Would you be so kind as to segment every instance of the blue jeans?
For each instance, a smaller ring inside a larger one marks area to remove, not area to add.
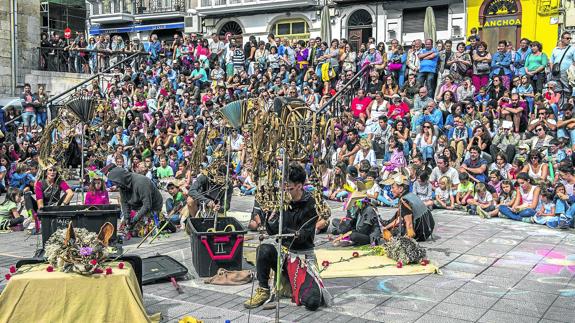
[[[245,188],[247,187],[242,186],[241,185],[240,190],[244,195],[253,195],[255,193],[255,189],[257,188],[253,187],[249,189]]]
[[[436,85],[436,73],[430,72],[419,72],[417,75],[417,79],[423,87],[424,84],[426,86],[428,90],[429,96],[433,98],[434,96],[435,89]]]
[[[535,210],[531,209],[525,209],[517,213],[512,211],[508,206],[499,206],[499,211],[505,216],[510,219],[518,221],[522,221],[522,218],[535,216],[534,215],[536,214]]]
[[[30,128],[33,124],[36,124],[36,116],[34,112],[23,112],[22,115],[22,119],[24,127]]]
[[[168,198],[166,201],[165,206],[166,204],[166,212],[168,213],[172,211],[175,205],[173,198]],[[170,218],[170,221],[175,224],[179,224],[180,222],[180,215],[179,213],[175,213],[177,214],[173,214]]]
[[[41,112],[38,112],[36,115],[36,122],[38,126],[43,127],[46,125],[47,117],[47,112],[45,111]]]
[[[571,129],[569,130],[562,128],[557,130],[557,137],[561,138],[559,137],[569,138],[571,146],[575,145],[575,129]]]
[[[419,150],[421,153],[424,161],[428,160],[429,159],[433,159],[434,157],[434,152],[433,147],[429,146],[421,148]]]

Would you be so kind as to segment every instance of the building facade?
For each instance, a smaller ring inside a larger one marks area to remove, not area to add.
[[[175,33],[181,33],[185,31],[187,26],[199,25],[197,16],[193,17],[188,11],[195,6],[196,0],[87,0],[88,19],[87,23],[89,27],[87,32],[91,35],[108,34],[116,34],[121,35],[125,38],[138,38],[142,40],[147,41],[152,34],[156,34],[161,39],[171,39]]]
[[[518,44],[521,38],[527,38],[531,40],[536,40],[542,43],[544,52],[550,54],[552,50],[557,44],[560,20],[559,18],[560,0],[467,0],[467,9],[468,31],[472,28],[478,28],[480,38],[487,43],[489,51],[494,51],[499,40],[510,40],[514,45]]]

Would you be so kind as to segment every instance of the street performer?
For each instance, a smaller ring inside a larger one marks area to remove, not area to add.
[[[230,181],[227,186],[227,196],[225,193],[225,183],[219,183],[216,179],[211,177],[207,174],[201,173],[191,185],[188,194],[187,203],[189,216],[195,217],[201,205],[203,205],[208,209],[220,213],[224,213],[224,206],[225,204],[225,211],[229,210],[231,200],[233,193],[233,187]],[[221,178],[225,178],[226,172],[226,165],[222,164],[217,169],[217,177]],[[224,199],[227,197],[227,198],[224,205]]]
[[[163,199],[161,193],[150,179],[146,176],[130,172],[122,167],[112,167],[107,174],[108,179],[117,187],[120,193],[121,202],[122,220],[123,224],[126,224],[126,230],[130,235],[138,222],[145,217],[154,216],[158,218],[163,206]],[[134,217],[130,219],[130,211],[137,211]]]
[[[404,175],[398,174],[389,178],[382,183],[385,185],[391,185],[391,191],[395,198],[399,198],[398,209],[393,217],[389,220],[383,222],[383,236],[384,240],[389,241],[394,236],[406,236],[414,239],[417,241],[424,241],[431,237],[435,223],[431,211],[414,192],[409,192],[408,180]]]
[[[291,163],[288,168],[287,181],[287,192],[291,197],[289,205],[284,211],[283,217],[282,234],[291,234],[295,236],[283,238],[282,246],[285,250],[282,254],[283,260],[282,275],[289,283],[293,301],[298,305],[303,305],[309,310],[316,310],[320,305],[328,303],[330,299],[329,293],[324,287],[317,268],[317,264],[314,252],[315,225],[317,216],[314,199],[309,192],[304,191],[303,187],[306,180],[306,173],[302,166],[296,163]],[[257,248],[256,268],[259,285],[254,295],[243,304],[247,308],[255,308],[264,304],[270,297],[270,288],[269,284],[270,270],[276,270],[278,251],[275,244],[263,243]],[[266,214],[266,232],[272,236],[279,233],[279,218],[277,213]]]

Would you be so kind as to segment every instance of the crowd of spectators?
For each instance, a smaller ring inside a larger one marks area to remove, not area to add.
[[[242,45],[230,34],[202,38],[195,34],[175,34],[172,40],[159,40],[153,34],[147,46],[108,35],[85,38],[81,35],[68,44],[57,37],[43,39],[43,45],[70,49],[65,63],[78,71],[93,72],[112,65],[115,61],[96,52],[83,53],[73,48],[103,49],[125,53],[140,51],[149,54],[123,67],[113,69],[114,77],[104,89],[96,82],[84,90],[103,101],[90,126],[97,135],[87,141],[88,159],[86,167],[93,170],[111,163],[145,175],[157,182],[169,177],[181,180],[181,186],[169,185],[171,211],[176,200],[183,201],[194,176],[188,167],[195,137],[202,128],[223,124],[216,111],[234,100],[257,97],[270,102],[277,97],[299,98],[312,109],[318,110],[361,71],[366,71],[355,84],[353,98],[337,118],[332,140],[325,142],[316,137],[310,143],[311,159],[319,159],[324,197],[342,202],[355,189],[357,180],[374,180],[368,195],[377,205],[394,207],[396,203],[389,186],[377,184],[397,172],[410,177],[411,188],[430,208],[461,209],[484,218],[499,217],[563,228],[572,227],[575,210],[574,172],[575,127],[573,86],[575,82],[575,46],[571,46],[571,33],[563,32],[549,57],[537,40],[522,39],[516,46],[509,40],[500,40],[496,48],[489,48],[473,30],[465,42],[418,40],[405,47],[394,39],[387,44],[371,38],[357,49],[345,39],[281,39],[271,34],[264,40],[252,36]],[[33,162],[40,132],[45,125],[45,93],[39,90],[35,95],[27,85],[22,96],[24,108],[21,119],[8,109],[4,121],[15,120],[13,139],[0,145],[0,188],[31,186],[36,169]],[[245,143],[252,135],[245,129],[233,129],[231,146],[237,194],[253,195],[256,187],[247,172],[251,162]],[[207,155],[223,148],[224,139],[220,135],[208,141]],[[105,161],[93,158],[102,148],[110,152]],[[112,126],[103,122],[111,117],[116,121]]]

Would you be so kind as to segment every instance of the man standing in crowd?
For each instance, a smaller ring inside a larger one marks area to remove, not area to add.
[[[571,33],[566,31],[561,34],[559,45],[553,49],[551,56],[551,61],[550,63],[552,78],[558,82],[558,91],[561,91],[565,95],[571,95],[571,88],[567,76],[567,71],[572,64],[575,58],[575,46],[571,45],[571,39],[572,41]]]
[[[421,84],[426,86],[430,93],[429,92],[430,97],[433,97],[435,92],[437,71],[437,65],[439,56],[437,49],[433,47],[433,39],[425,39],[425,46],[420,52],[418,56],[420,63],[419,71],[417,77],[418,80]]]

